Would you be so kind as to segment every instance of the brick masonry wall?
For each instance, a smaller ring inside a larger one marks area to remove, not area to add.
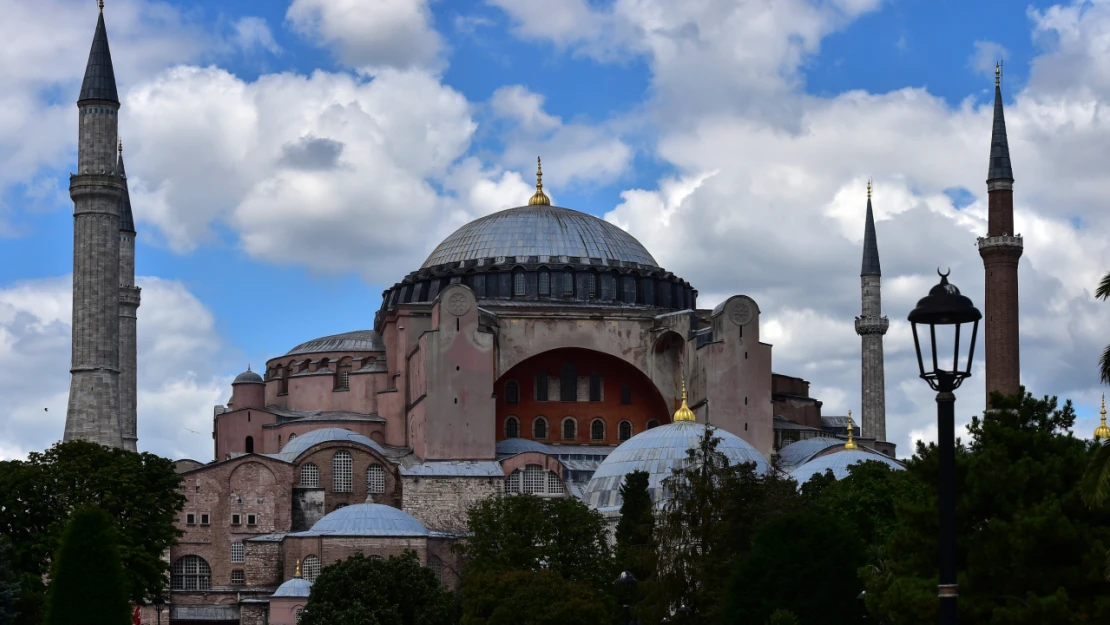
[[[394,465],[365,447],[351,443],[330,442],[315,451],[311,451],[297,460],[293,484],[300,484],[300,470],[305,463],[312,463],[317,466],[319,477],[319,487],[323,490],[324,514],[332,512],[340,505],[348,505],[370,501],[398,507],[400,498],[397,488],[398,483]],[[348,492],[336,492],[333,469],[333,458],[340,449],[347,451],[352,456],[352,490]],[[385,468],[385,493],[368,496],[367,470],[373,464],[377,464]]]
[[[466,527],[466,513],[470,506],[492,495],[503,492],[504,478],[466,478],[454,477],[448,478],[404,477],[402,491],[402,509],[421,521],[428,529],[438,531],[463,531]]]
[[[240,612],[240,625],[267,625],[268,607],[266,604],[251,603],[252,604],[242,604]]]
[[[245,561],[242,565],[245,570],[246,585],[250,587],[265,586],[271,586],[275,587],[281,584],[283,580],[283,572],[281,554],[281,543],[276,541],[269,542],[249,541],[245,543]]]

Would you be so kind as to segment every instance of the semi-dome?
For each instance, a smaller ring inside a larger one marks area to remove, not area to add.
[[[551,257],[555,263],[559,257],[596,258],[612,261],[634,263],[650,267],[658,267],[657,262],[638,240],[619,227],[592,215],[570,209],[546,205],[531,205],[505,210],[477,219],[461,227],[441,242],[423,263],[422,268],[479,259],[507,257]]]
[[[843,445],[844,441],[838,438],[821,436],[793,442],[782,447],[777,453],[779,459],[784,468],[788,470],[807,462],[815,456],[832,446]]]
[[[317,338],[298,345],[285,354],[287,356],[326,352],[382,351],[384,351],[384,344],[379,334],[373,330],[360,330]]]
[[[843,479],[849,475],[848,466],[868,461],[875,461],[883,463],[895,470],[904,470],[903,465],[895,460],[878,453],[862,449],[834,451],[817,457],[795,468],[790,474],[800,486],[816,475],[823,474],[830,469],[837,480]]]
[[[427,528],[413,516],[399,509],[387,505],[371,503],[362,503],[343,507],[325,516],[315,523],[310,530],[295,533],[291,536],[302,537],[320,536],[401,537],[425,537],[429,535]]]
[[[263,378],[257,373],[252,371],[249,366],[247,370],[237,375],[232,384],[234,385],[239,384],[260,384],[264,383]]]
[[[275,597],[308,598],[310,594],[312,583],[300,577],[294,577],[280,585],[272,596]]]
[[[757,472],[764,473],[771,469],[766,458],[748,442],[725,430],[691,421],[679,421],[644,431],[618,446],[600,465],[585,489],[584,496],[586,503],[602,512],[617,510],[622,502],[619,490],[628,474],[637,471],[649,472],[649,492],[657,505],[664,501],[663,480],[671,476],[674,470],[687,460],[687,451],[698,447],[707,427],[712,428],[713,434],[720,439],[717,450],[725,455],[732,464],[755,463]]]
[[[292,462],[303,453],[315,445],[328,442],[351,442],[372,449],[380,454],[385,454],[384,450],[378,443],[363,435],[344,428],[319,428],[292,439],[285,446],[276,456],[280,459],[288,462]]]

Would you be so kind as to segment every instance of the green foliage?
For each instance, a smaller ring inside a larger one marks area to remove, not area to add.
[[[87,506],[75,510],[61,540],[60,546],[54,559],[45,621],[45,625],[125,625],[130,622],[130,609],[128,600],[127,583],[121,563],[116,533],[111,519],[106,512],[94,506]]]
[[[844,520],[853,534],[875,544],[882,544],[896,523],[895,502],[898,497],[912,499],[925,497],[927,493],[924,485],[914,480],[912,475],[904,471],[895,470],[885,463],[876,461],[867,461],[847,467],[850,475],[839,481],[832,477],[831,471],[826,473],[828,481],[812,501],[812,505],[819,511]],[[803,494],[807,493],[805,484]]]
[[[1110,345],[1107,345],[1101,354],[1099,363],[1100,377],[1101,381],[1105,384],[1110,384]],[[1095,297],[1105,301],[1110,295],[1110,272],[1107,272],[1101,279],[1095,293]]]
[[[11,623],[15,621],[17,613],[17,605],[19,594],[19,579],[18,574],[14,567],[13,554],[10,543],[6,537],[0,535],[0,623]]]
[[[730,579],[726,596],[725,623],[774,622],[776,609],[787,608],[800,622],[827,625],[858,625],[862,611],[857,598],[863,587],[855,572],[863,563],[862,543],[847,522],[829,513],[800,510],[765,523],[756,533],[750,553],[738,563]]]
[[[545,499],[529,495],[494,496],[480,502],[468,510],[468,529],[471,535],[458,547],[466,560],[464,575],[486,572],[529,571],[536,572],[547,570],[571,582],[579,582],[603,594],[610,591],[611,581],[616,577],[604,519],[576,498]]]
[[[173,524],[185,498],[177,490],[179,482],[172,461],[147,453],[140,454],[80,441],[59,443],[44,453],[32,453],[26,461],[0,462],[0,534],[10,539],[21,586],[17,625],[37,625],[41,623],[46,591],[43,580],[49,570],[51,558],[59,546],[61,536],[73,510],[82,505],[96,505],[110,516],[115,527],[131,600],[137,602],[155,595],[161,589],[167,565],[161,560],[162,553],[176,540],[178,533]]]
[[[653,575],[656,561],[655,520],[652,502],[649,491],[649,473],[642,471],[636,471],[627,475],[620,489],[622,498],[621,515],[615,530],[616,547],[615,551],[617,570],[628,571],[640,582],[644,582]]]
[[[586,584],[572,582],[550,571],[487,571],[468,576],[463,589],[463,612],[462,625],[597,625],[612,621],[612,612],[602,597]]]
[[[1110,514],[1086,507],[1080,494],[1080,481],[1095,449],[1069,432],[1076,416],[1069,401],[1059,408],[1056,398],[1037,399],[1023,392],[1009,397],[995,394],[990,401],[996,409],[972,420],[970,445],[958,445],[956,453],[957,531],[961,621],[995,625],[1107,622],[1110,618],[1110,601],[1102,575],[1103,555],[1110,544]],[[861,570],[867,580],[868,608],[894,625],[936,623],[937,543],[937,490],[938,451],[935,445],[920,445],[916,456],[908,463],[907,474],[923,491],[908,489],[896,495],[894,520],[880,558]]]
[[[796,615],[787,610],[776,610],[769,618],[767,621],[767,625],[801,625]]]
[[[387,560],[356,555],[323,568],[313,585],[301,625],[450,625],[454,623],[455,603],[454,595],[439,582],[431,570],[421,565],[414,552],[408,551],[404,555],[391,557]]]

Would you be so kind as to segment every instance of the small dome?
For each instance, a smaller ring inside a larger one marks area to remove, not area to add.
[[[821,436],[794,442],[782,447],[777,454],[784,468],[788,470],[807,462],[819,453],[830,447],[845,444],[841,439],[825,436]]]
[[[302,578],[293,578],[280,585],[272,597],[308,598],[310,594],[312,583]]]
[[[765,457],[746,441],[731,433],[718,428],[691,421],[681,421],[646,430],[618,446],[600,465],[587,486],[584,495],[587,504],[603,512],[618,509],[622,502],[619,490],[624,481],[626,475],[635,471],[645,471],[649,473],[649,488],[653,501],[658,505],[665,499],[662,481],[671,476],[675,468],[680,466],[687,460],[687,450],[698,447],[706,427],[712,428],[714,435],[721,439],[717,450],[722,453],[735,465],[754,461],[757,472],[764,473],[770,470],[770,465]]]
[[[384,344],[379,334],[373,330],[361,330],[317,338],[298,345],[285,354],[287,356],[326,352],[383,351],[384,351]]]
[[[241,373],[235,378],[232,384],[234,385],[239,384],[263,384],[264,382],[263,378],[257,373],[252,371],[248,365],[248,370]]]
[[[362,503],[343,507],[323,517],[309,530],[290,534],[298,537],[321,536],[405,537],[417,537],[428,536],[429,532],[421,522],[411,515],[401,510],[387,505],[371,503]]]
[[[318,444],[337,441],[350,442],[370,448],[384,455],[384,450],[378,443],[363,435],[344,428],[320,428],[296,437],[288,442],[277,455],[281,460],[292,462],[310,448]]]
[[[878,453],[862,449],[835,451],[819,456],[799,466],[789,473],[801,486],[815,476],[824,474],[827,470],[831,470],[837,480],[843,479],[849,475],[848,466],[868,461],[882,462],[895,470],[904,470],[903,465],[895,460]]]

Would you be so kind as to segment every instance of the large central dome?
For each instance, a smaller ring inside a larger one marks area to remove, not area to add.
[[[544,205],[532,205],[504,210],[473,221],[460,228],[440,243],[423,264],[424,268],[476,259],[507,257],[561,257],[599,258],[604,260],[630,262],[652,267],[659,267],[654,258],[634,237],[619,227],[594,216],[571,209]]]

